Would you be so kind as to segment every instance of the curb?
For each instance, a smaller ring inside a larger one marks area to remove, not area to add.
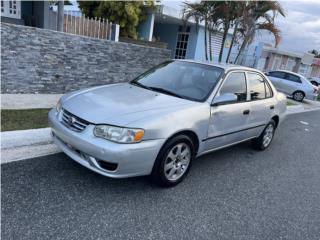
[[[39,129],[23,130],[13,131],[1,132],[1,164],[16,161],[47,155],[60,152],[59,148],[53,144],[53,142],[50,133],[51,132],[50,128],[43,128]]]

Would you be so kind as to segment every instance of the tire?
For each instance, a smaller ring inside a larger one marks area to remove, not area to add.
[[[294,95],[292,95],[294,100],[297,101],[302,102],[305,96],[305,94],[301,91],[297,91],[292,94]]]
[[[252,140],[252,144],[253,148],[257,150],[262,150],[260,151],[267,149],[270,145],[273,139],[276,128],[276,125],[274,120],[270,120],[259,137],[255,139]]]
[[[153,181],[158,185],[162,187],[171,187],[176,185],[184,179],[188,173],[192,162],[195,157],[195,150],[194,145],[192,141],[188,136],[184,135],[178,135],[167,141],[160,151],[155,162],[151,175]],[[181,153],[179,156],[179,148]]]

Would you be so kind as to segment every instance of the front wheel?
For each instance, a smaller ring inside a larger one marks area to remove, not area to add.
[[[272,142],[276,127],[275,122],[274,120],[271,120],[266,126],[260,136],[252,141],[253,147],[258,150],[264,150],[270,146],[271,142]]]
[[[154,182],[159,185],[165,187],[170,187],[176,185],[181,182],[188,172],[195,154],[193,142],[188,136],[184,135],[180,135],[171,139],[164,145],[159,153],[157,158],[151,175]]]

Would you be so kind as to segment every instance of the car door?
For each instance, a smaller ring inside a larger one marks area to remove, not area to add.
[[[275,101],[272,97],[273,95],[272,90],[269,84],[264,77],[260,74],[256,72],[252,72],[248,71],[247,73],[247,80],[250,104],[250,108],[251,110],[249,115],[248,124],[248,137],[257,137],[262,131],[265,125],[271,120],[275,105]]]
[[[250,113],[250,104],[247,100],[248,96],[247,91],[247,87],[245,74],[244,70],[239,72],[230,72],[226,77],[216,95],[216,97],[225,94],[234,94],[237,96],[237,100],[216,106],[214,105],[211,106],[211,112],[209,124],[208,129],[207,139],[205,139],[205,149],[208,150],[215,149],[221,147],[244,140],[248,137],[247,133],[249,113]]]
[[[299,76],[293,75],[295,74],[286,73],[285,78],[281,83],[281,87],[283,90],[283,92],[289,95],[290,95],[294,92],[299,89],[301,89],[301,86],[302,82]]]
[[[285,72],[278,71],[268,72],[268,77],[277,90],[281,91],[281,83],[285,77]]]

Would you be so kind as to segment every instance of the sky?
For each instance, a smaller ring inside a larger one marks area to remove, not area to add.
[[[284,1],[280,1],[284,8],[286,13],[286,17],[278,16],[275,21],[275,23],[281,31],[281,37],[282,39],[278,47],[283,50],[291,51],[301,53],[314,49],[318,50],[320,53],[320,0],[308,0],[290,1],[286,0]],[[273,43],[273,39],[271,35],[262,33],[258,35],[256,41],[260,41]],[[163,1],[164,4],[172,7],[179,8],[179,6],[183,5],[183,1]]]
[[[276,22],[277,26],[281,29],[282,40],[279,46],[279,48],[286,50],[299,52],[303,52],[314,49],[320,51],[320,0],[308,1],[282,1],[283,6],[287,14],[285,18],[281,17],[276,18]]]

